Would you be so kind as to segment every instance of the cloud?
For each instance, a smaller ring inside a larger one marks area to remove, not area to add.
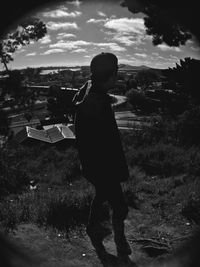
[[[99,16],[106,17],[106,14],[104,13],[105,12],[99,11],[97,13]]]
[[[118,32],[129,33],[141,34],[145,32],[144,20],[139,18],[113,18],[115,19],[110,19],[104,24],[104,28],[105,27],[109,29],[114,30]]]
[[[104,28],[103,32],[108,36],[107,40],[112,41],[116,41],[121,43],[127,46],[130,46],[136,44],[144,44],[144,40],[147,39],[144,23],[144,20],[139,18],[116,18],[112,17],[110,18],[106,18],[98,19],[92,18],[87,21],[87,23],[101,24]]]
[[[116,43],[112,43],[113,42],[109,43],[93,43],[93,45],[94,45],[101,48],[108,48],[112,51],[115,51],[122,52],[126,51],[126,48],[120,46]]]
[[[50,46],[50,48],[59,48],[69,50],[78,49],[82,46],[87,46],[91,44],[90,42],[80,40],[74,41],[65,41],[61,40],[57,42],[58,43],[52,44]]]
[[[143,61],[137,59],[133,57],[129,58],[131,59],[127,59],[123,58],[124,59],[120,58],[119,60],[119,64],[127,64],[135,66],[139,66],[143,64]]]
[[[84,48],[78,48],[80,49],[73,50],[72,53],[76,52],[74,53],[81,53],[86,52],[88,51]]]
[[[61,40],[54,44],[52,44],[51,43],[50,48],[59,48],[69,50],[74,50],[79,49],[83,47],[87,47],[90,46],[94,48],[94,47],[99,48],[109,49],[112,51],[117,51],[121,52],[122,51],[126,51],[126,48],[120,46],[116,43],[112,42],[104,43],[98,43],[85,41],[81,40],[71,41],[65,41]]]
[[[77,7],[81,7],[79,6],[83,3],[82,2],[78,0],[73,0],[75,1],[67,1],[67,4],[69,4],[73,5]]]
[[[142,57],[142,58],[146,58],[147,56],[147,54],[143,53],[135,53],[135,56]]]
[[[46,25],[49,30],[56,30],[63,29],[67,30],[72,29],[78,30],[79,28],[75,22],[72,23],[68,22],[53,22],[51,21],[46,24],[48,25]]]
[[[141,35],[129,35],[121,33],[109,33],[110,37],[112,37],[112,40],[115,41],[116,41],[123,44],[127,46],[137,45],[140,44],[144,44],[143,40],[143,36]]]
[[[133,37],[131,36],[123,35],[125,36],[121,35],[117,35],[113,37],[113,40],[117,41],[126,45],[129,46],[133,45],[135,42],[133,39]]]
[[[181,52],[182,50],[178,47],[171,47],[165,44],[161,44],[156,46],[163,51],[170,51]]]
[[[56,18],[71,17],[74,18],[79,16],[83,13],[79,11],[68,12],[64,10],[60,9],[55,9],[55,10],[44,12],[41,14],[45,17]]]
[[[35,56],[36,54],[36,52],[34,52],[26,54],[26,56]]]
[[[147,38],[143,19],[137,18],[111,18],[107,19],[101,19],[97,20],[93,19],[87,22],[99,23],[103,23],[104,28],[103,32],[108,36],[107,40],[112,41],[116,41],[127,46],[137,45],[139,44],[143,44],[147,43],[145,41],[150,39]]]
[[[101,23],[105,23],[105,22],[109,20],[107,19],[98,19],[92,18],[88,20],[87,23],[97,23],[95,24]]]
[[[76,38],[76,35],[71,33],[58,33],[57,38],[57,39],[70,38]]]
[[[47,35],[45,36],[41,39],[38,41],[42,44],[46,44],[51,43],[51,40],[50,35]]]
[[[179,58],[173,55],[170,55],[169,61],[170,60],[180,61],[179,60]]]
[[[40,54],[42,55],[47,55],[57,53],[59,53],[66,52],[62,49],[50,49],[48,50],[43,53]]]
[[[197,47],[191,46],[190,50],[191,48],[191,50],[196,52],[200,52],[200,47]]]
[[[23,48],[20,48],[14,52],[18,54],[21,53],[22,53],[26,51],[27,50]]]

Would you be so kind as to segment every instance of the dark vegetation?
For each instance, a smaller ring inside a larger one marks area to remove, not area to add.
[[[78,225],[86,224],[90,204],[94,193],[93,188],[81,175],[79,161],[76,148],[72,146],[63,146],[59,148],[55,146],[49,146],[43,143],[36,146],[26,147],[10,141],[1,151],[1,202],[0,217],[2,229],[7,231],[12,230],[21,222],[33,222],[43,226],[52,226],[60,230],[64,230],[67,232],[72,228]],[[199,213],[199,187],[200,163],[199,140],[192,137],[199,136],[197,132],[192,130],[188,134],[187,125],[192,123],[187,111],[177,120],[154,119],[151,127],[144,127],[140,132],[122,133],[122,139],[130,171],[130,180],[124,186],[124,191],[128,202],[131,207],[137,208],[137,201],[141,201],[143,194],[153,196],[157,201],[158,209],[165,209],[169,214],[171,200],[169,196],[173,194],[173,204],[177,202],[181,202],[181,208],[180,213],[190,220],[198,224],[200,220]],[[30,190],[29,181],[38,179],[38,185],[36,190]],[[200,116],[199,108],[195,112],[196,116]],[[108,210],[105,206],[105,216],[108,216]],[[195,120],[192,126],[197,127]]]
[[[149,89],[155,81],[147,82],[148,76],[146,70],[144,76],[140,81],[140,86],[144,82],[145,89],[139,93],[137,89],[131,88],[126,92],[133,110],[140,113],[151,114],[151,126],[142,126],[140,131],[121,132],[122,140],[130,171],[130,179],[123,187],[125,195],[130,207],[136,208],[150,196],[153,207],[159,211],[163,220],[171,220],[174,214],[173,222],[179,217],[183,216],[195,224],[199,224],[200,220],[199,210],[200,200],[199,194],[200,156],[199,148],[200,144],[200,129],[199,125],[200,109],[195,90],[195,84],[190,84],[190,88],[185,76],[188,75],[188,79],[192,80],[192,72],[186,72],[187,69],[194,68],[192,59],[184,59],[176,68],[167,70],[165,74],[165,83],[173,84],[173,97],[169,96],[168,103],[161,92],[166,93],[164,89],[153,92]],[[54,145],[50,146],[44,143],[39,143],[27,146],[21,145],[11,139],[2,145],[0,153],[0,194],[1,198],[0,205],[0,225],[2,230],[7,231],[14,230],[20,222],[33,222],[42,226],[55,228],[66,233],[72,228],[86,224],[88,216],[90,204],[94,193],[93,188],[81,175],[80,165],[76,147],[70,144]],[[2,133],[7,136],[9,126],[6,118],[6,114],[2,112],[5,123]],[[35,190],[30,189],[30,180],[38,181]],[[182,97],[186,104],[180,108],[177,103]],[[109,210],[106,204],[104,217],[108,216]],[[137,85],[141,72],[136,78],[133,84]],[[179,209],[172,209],[176,203],[180,203]],[[67,108],[64,113],[69,114]],[[182,71],[186,75],[181,75]],[[136,99],[136,90],[138,95]]]

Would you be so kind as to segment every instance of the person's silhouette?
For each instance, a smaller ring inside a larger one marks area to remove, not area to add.
[[[102,242],[105,237],[111,233],[110,229],[105,227],[102,223],[103,203],[108,201],[112,209],[112,224],[114,232],[114,240],[116,245],[118,256],[126,256],[131,254],[131,250],[124,233],[124,220],[128,213],[128,207],[124,197],[120,183],[126,181],[129,176],[128,168],[124,154],[117,125],[111,105],[111,99],[107,92],[114,87],[117,78],[118,64],[118,59],[113,53],[101,53],[93,58],[90,65],[91,74],[91,81],[85,84],[74,97],[74,102],[76,107],[75,120],[75,129],[77,146],[82,167],[83,176],[91,182],[95,186],[96,194],[91,206],[89,219],[86,231],[90,238],[98,254],[105,254],[105,249]]]

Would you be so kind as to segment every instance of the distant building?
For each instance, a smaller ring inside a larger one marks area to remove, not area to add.
[[[44,126],[45,130],[40,130],[32,128],[28,126],[27,126],[17,133],[15,137],[15,140],[20,143],[26,143],[29,141],[41,141],[52,144],[68,139],[75,139],[75,134],[74,125],[68,125],[58,124],[56,125],[52,125]]]

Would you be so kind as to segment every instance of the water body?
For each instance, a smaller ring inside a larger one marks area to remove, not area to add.
[[[40,73],[41,75],[45,75],[53,73],[59,73],[57,72],[64,70],[68,70],[66,68],[60,69],[54,68],[56,69],[46,69],[41,71]]]
[[[76,71],[80,71],[81,69],[77,67],[73,67],[75,68],[62,68],[58,69],[60,68],[50,69],[46,69],[41,71],[40,73],[41,75],[45,75],[55,73],[59,73],[57,72],[65,70]]]

